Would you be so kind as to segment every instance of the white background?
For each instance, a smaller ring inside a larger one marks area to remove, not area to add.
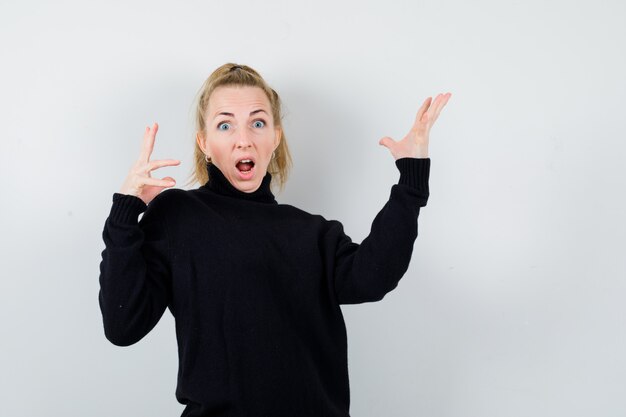
[[[181,166],[159,169],[157,176],[172,175],[182,188],[192,167],[194,96],[210,72],[227,61],[250,65],[261,73],[284,100],[286,136],[294,158],[293,174],[278,201],[341,221],[354,241],[361,242],[399,176],[392,155],[377,142],[385,135],[402,140],[424,98],[448,91],[454,94],[431,132],[430,200],[419,216],[419,232],[410,268],[397,287],[380,302],[343,307],[348,331],[352,415],[401,417],[618,416],[626,415],[626,261],[624,100],[626,95],[626,7],[622,1],[484,1],[438,0],[416,1],[265,1],[5,2],[0,3],[0,178],[2,182],[0,312],[0,416],[178,416],[184,407],[175,401],[177,354],[173,319],[168,309],[156,328],[137,344],[122,349],[105,340],[97,297],[102,228],[110,206],[140,148],[145,125],[160,123],[153,159],[180,158]]]

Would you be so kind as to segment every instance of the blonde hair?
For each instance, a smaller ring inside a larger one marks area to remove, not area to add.
[[[226,63],[215,70],[205,81],[199,91],[195,103],[195,122],[196,134],[205,131],[206,127],[205,118],[209,103],[209,98],[216,88],[224,86],[249,86],[262,88],[269,100],[272,110],[274,126],[280,128],[281,134],[281,139],[268,166],[267,170],[272,176],[272,185],[277,183],[281,192],[284,188],[292,162],[282,123],[282,107],[280,97],[265,81],[258,72],[248,66],[231,63]],[[194,139],[195,144],[193,157],[194,161],[190,179],[187,185],[197,182],[203,185],[208,181],[207,163],[203,151]]]

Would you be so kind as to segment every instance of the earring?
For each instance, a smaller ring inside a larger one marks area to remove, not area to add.
[[[275,151],[273,151],[272,156],[271,160],[272,159],[276,158],[275,157]]]
[[[207,163],[211,163],[211,158],[209,157],[207,157],[209,156],[205,154],[205,160]]]

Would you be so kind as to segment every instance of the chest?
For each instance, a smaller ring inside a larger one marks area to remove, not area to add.
[[[264,211],[215,210],[204,216],[194,218],[193,225],[174,225],[172,235],[174,285],[183,291],[203,297],[209,297],[216,294],[223,296],[260,296],[302,299],[318,295],[325,285],[326,275],[323,249],[319,237],[319,225],[311,219],[291,216],[279,210],[269,208]]]

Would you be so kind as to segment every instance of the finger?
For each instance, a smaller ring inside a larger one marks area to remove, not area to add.
[[[165,177],[161,179],[167,181],[170,183],[170,187],[172,185],[175,185],[176,182],[174,178],[167,176],[169,177]]]
[[[145,185],[160,186],[164,186],[164,187],[173,185],[173,180],[164,179],[160,179],[149,177],[144,177],[141,182]]]
[[[436,107],[435,108],[435,117],[436,119],[439,115],[442,109],[444,108],[451,96],[451,93],[447,93],[442,95],[440,100]]]
[[[445,95],[440,93],[436,97],[431,107],[429,108],[428,113],[428,118],[431,124],[435,122],[438,116],[441,106],[442,103],[445,98]]]
[[[149,149],[149,144],[148,144],[151,127],[147,126],[144,132],[143,140],[142,141],[140,153],[138,159],[139,162],[143,162],[148,161],[150,153],[151,153],[151,149]]]
[[[148,162],[154,147],[155,137],[158,130],[158,125],[156,122],[150,127],[149,127],[144,135],[144,137],[141,154],[140,155],[140,160]]]
[[[441,111],[446,104],[449,99],[450,96],[447,94],[443,95],[442,95],[439,101],[434,109],[434,112],[430,120],[429,125],[430,123],[431,127],[438,118]]]
[[[160,160],[150,161],[148,164],[148,170],[150,171],[167,166],[172,166],[180,164],[180,160],[171,159],[167,159],[165,160]]]
[[[421,120],[423,115],[429,108],[432,102],[432,97],[428,97],[424,102],[418,111],[415,121],[414,126],[415,127],[419,124]]]
[[[436,109],[439,105],[441,101],[442,95],[440,92],[435,98],[433,101],[433,103],[428,110],[432,116],[433,113],[434,114]]]
[[[390,149],[395,143],[395,142],[392,138],[388,137],[384,137],[379,141],[379,145],[385,146],[386,147]]]

